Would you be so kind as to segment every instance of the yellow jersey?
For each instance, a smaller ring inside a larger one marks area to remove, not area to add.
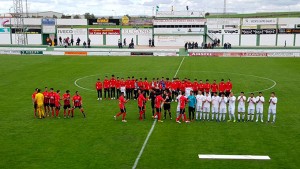
[[[44,95],[41,93],[37,93],[35,97],[35,99],[38,105],[42,105],[44,102]]]

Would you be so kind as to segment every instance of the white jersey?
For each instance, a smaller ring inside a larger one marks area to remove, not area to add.
[[[236,98],[237,97],[233,96],[228,98],[229,104],[229,108],[230,108],[234,109],[235,107]]]
[[[256,99],[257,104],[256,105],[257,108],[263,108],[263,103],[264,105],[265,100],[263,96],[257,96]]]
[[[226,109],[227,108],[227,104],[228,100],[227,97],[222,98],[224,97],[220,97],[219,99],[220,109],[224,109],[225,108]]]
[[[277,101],[278,101],[277,97],[271,97],[269,100],[270,106],[269,104],[269,109],[271,109],[275,110],[276,109]]]
[[[204,96],[204,101],[203,99],[204,104],[203,107],[206,108],[210,108],[211,96]]]
[[[219,98],[221,97],[217,96],[213,96],[212,99],[212,106],[213,108],[217,108],[218,110],[219,106]]]
[[[238,107],[241,108],[245,108],[246,98],[246,96],[239,96],[238,99]]]
[[[181,111],[180,110],[180,97],[183,95],[178,95],[176,99],[178,103],[177,108],[177,112]]]
[[[199,106],[202,107],[203,102],[205,99],[206,98],[202,95],[197,94],[199,95],[196,96],[197,106],[198,108]]]
[[[247,101],[248,103],[248,109],[255,109],[255,106],[256,100],[253,96],[253,98],[249,97]]]

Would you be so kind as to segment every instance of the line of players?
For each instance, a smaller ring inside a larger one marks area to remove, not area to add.
[[[68,90],[63,94],[62,99],[60,95],[60,89],[55,92],[53,88],[52,89],[51,87],[49,92],[47,87],[45,87],[45,89],[42,93],[40,89],[36,88],[33,94],[32,95],[32,100],[34,107],[34,118],[38,117],[40,119],[51,116],[52,117],[60,118],[61,99],[62,100],[63,100],[64,106],[63,104],[64,112],[64,118],[70,118],[70,113],[72,118],[73,116],[74,118],[74,111],[77,107],[81,112],[85,118],[85,115],[84,110],[82,106],[82,97],[80,96],[78,91],[76,91],[74,96],[71,98],[70,91]],[[71,107],[71,100],[72,102],[73,107],[72,105]]]
[[[170,91],[172,94],[172,98],[175,98],[179,91],[184,92],[186,88],[192,88],[196,95],[198,90],[204,93],[225,93],[226,96],[229,96],[233,86],[230,79],[225,83],[223,78],[219,84],[215,80],[211,84],[207,78],[205,83],[201,80],[197,81],[196,78],[193,83],[190,79],[186,78],[180,81],[179,78],[175,78],[171,79],[162,77],[161,79],[157,78],[154,78],[149,82],[147,78],[141,79],[136,79],[133,75],[131,79],[129,76],[127,80],[123,78],[115,77],[113,74],[110,79],[106,76],[102,83],[100,78],[96,81],[95,87],[97,91],[98,100],[102,100],[102,96],[105,99],[114,99],[119,98],[121,92],[123,92],[127,99],[137,99],[138,95],[138,90],[144,91],[146,96],[149,96],[150,90]],[[102,95],[104,90],[104,96]]]
[[[254,121],[254,115],[256,110],[256,122],[258,122],[260,117],[261,122],[263,122],[263,106],[265,102],[265,99],[261,91],[258,96],[254,98],[254,93],[251,93],[249,98],[247,99],[243,92],[241,92],[237,99],[231,91],[227,98],[224,93],[220,93],[220,97],[216,92],[211,95],[210,93],[206,93],[203,95],[201,91],[198,91],[196,96],[194,95],[194,91],[190,91],[190,95],[186,97],[183,92],[179,91],[179,93],[175,100],[178,102],[177,109],[176,123],[181,123],[180,121],[182,118],[184,122],[188,123],[195,120],[212,121],[216,120],[217,122],[226,121],[226,114],[228,109],[229,118],[228,122],[236,122],[235,111],[235,106],[238,101],[238,122],[245,122],[246,102],[248,103],[248,110],[247,121]],[[171,93],[166,90],[161,95],[161,91],[157,90],[152,90],[149,99],[151,100],[152,112],[152,118],[157,118],[159,122],[163,122],[161,119],[161,112],[164,107],[164,119],[166,119],[166,113],[168,112],[171,120],[172,119],[171,110]],[[138,90],[138,99],[139,119],[141,120],[145,119],[145,107],[147,99],[146,99],[144,91]],[[268,122],[270,122],[271,115],[273,115],[273,119],[272,123],[275,123],[276,116],[276,112],[277,98],[274,92],[272,92],[269,101],[268,118]],[[124,98],[124,94],[122,91],[119,100],[120,113],[113,117],[116,119],[121,115],[123,115],[122,122],[127,122],[125,118],[126,116],[126,110],[125,105],[129,100]],[[186,118],[185,109],[187,105],[188,107],[189,119]]]

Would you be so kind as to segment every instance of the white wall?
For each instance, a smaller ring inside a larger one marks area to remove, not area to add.
[[[151,36],[153,35],[149,36],[144,35],[146,36],[142,35],[138,35],[138,39],[139,45],[149,45],[149,39],[153,37]]]
[[[27,34],[28,45],[41,45],[42,43],[42,38],[41,34]],[[12,34],[12,44],[17,44],[15,38],[15,34]]]
[[[300,46],[300,34],[297,34],[296,37],[296,41],[295,46]]]
[[[262,35],[264,34],[260,35],[260,46],[275,46],[276,44],[276,34],[272,35]]]
[[[136,35],[122,35],[122,45],[125,37],[126,39],[126,41],[127,45],[126,43],[127,47],[131,41],[132,37],[134,41],[135,46],[137,44],[136,37]]]
[[[10,34],[0,34],[0,44],[10,44]]]
[[[120,39],[120,35],[107,35],[106,38],[106,45],[113,46],[118,46],[118,40]],[[129,42],[128,40],[127,42]]]
[[[184,47],[184,44],[187,42],[198,42],[199,46],[201,46],[201,44],[203,41],[203,36],[183,36],[180,35],[176,36],[156,36],[154,37],[155,41],[155,46],[175,46]]]
[[[286,42],[286,46],[293,46],[294,36],[293,34],[279,34],[278,37],[278,46],[284,46],[285,44],[285,40]]]
[[[103,35],[89,35],[89,37],[91,41],[91,45],[94,46],[98,46],[103,45]]]
[[[57,19],[57,25],[87,25],[87,20],[85,19]]]
[[[228,43],[232,44],[232,46],[239,46],[239,35],[238,34],[236,35],[224,35],[224,43],[230,42]]]
[[[257,36],[255,35],[241,35],[241,46],[256,46],[256,40]]]

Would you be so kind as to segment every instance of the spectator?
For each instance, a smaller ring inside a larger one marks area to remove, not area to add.
[[[80,46],[80,41],[81,41],[79,37],[77,39],[76,45],[79,46]]]
[[[54,37],[54,46],[57,46],[57,39],[58,38]]]
[[[198,43],[196,41],[195,45],[195,49],[196,49],[200,48],[198,47]]]
[[[188,44],[188,49],[192,49],[191,48],[192,45],[190,41]]]
[[[73,47],[74,40],[72,36],[71,40],[71,44]]]
[[[184,46],[185,47],[185,51],[189,50],[188,49],[188,42],[186,42]]]
[[[131,40],[131,43],[134,43],[133,37]]]
[[[196,48],[195,47],[195,43],[193,42],[191,46],[192,49]]]
[[[134,43],[133,42],[129,44],[129,48],[132,49],[134,48]]]
[[[210,49],[211,49],[211,43],[208,43],[207,48]]]
[[[228,49],[231,49],[231,45],[228,41],[227,47],[228,45]]]
[[[86,48],[86,42],[84,40],[83,45],[83,47]]]
[[[125,37],[123,43],[125,47],[127,44],[126,39]]]
[[[67,36],[66,41],[67,45],[70,46],[70,38],[68,37]]]
[[[88,48],[92,47],[91,46],[91,41],[89,37],[87,43],[88,44]]]
[[[64,45],[62,43],[62,37],[60,35],[59,40],[59,46],[60,46]]]
[[[217,45],[219,48],[220,44],[220,39],[218,39],[217,41]]]
[[[227,43],[224,43],[224,49],[228,49],[228,47]]]
[[[202,42],[201,45],[201,49],[204,49],[204,42]]]
[[[153,39],[152,37],[152,47],[155,47],[154,37]]]
[[[149,47],[151,47],[152,43],[152,41],[150,37],[149,39]]]
[[[204,49],[207,49],[208,47],[207,43],[204,44]]]

